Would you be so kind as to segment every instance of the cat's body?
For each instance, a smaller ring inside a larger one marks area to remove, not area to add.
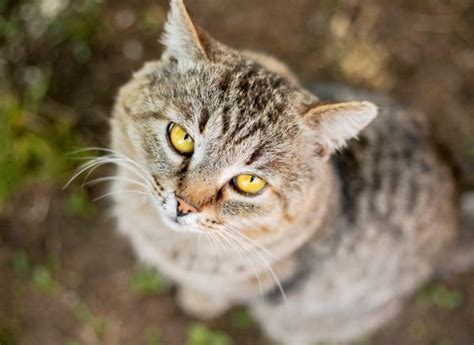
[[[247,304],[271,338],[289,343],[302,344],[318,341],[354,339],[377,327],[397,312],[404,298],[433,273],[435,258],[454,236],[456,227],[455,190],[451,175],[434,150],[423,118],[384,99],[373,99],[382,108],[379,117],[331,161],[329,156],[362,130],[375,116],[375,108],[365,101],[328,105],[300,88],[284,66],[269,58],[247,53],[243,55],[219,44],[193,25],[181,1],[172,1],[173,10],[168,22],[166,41],[168,50],[160,62],[148,64],[120,93],[112,124],[113,149],[139,163],[121,164],[114,187],[119,229],[130,238],[139,258],[158,269],[179,286],[179,302],[185,310],[200,317],[213,317],[235,304]],[[169,121],[187,128],[196,145],[192,156],[181,158],[170,150],[165,139]],[[232,176],[254,172],[267,180],[269,186],[256,196],[238,194],[226,183]],[[336,87],[323,98],[361,100],[359,96]],[[193,211],[190,215],[180,213],[180,199]],[[148,195],[122,193],[131,190]],[[145,175],[137,184],[137,175]]]
[[[368,99],[380,105],[380,113],[376,120],[359,135],[359,140],[353,141],[333,160],[334,172],[338,177],[338,202],[339,206],[319,233],[296,254],[298,261],[295,277],[288,294],[290,313],[278,297],[273,305],[271,300],[257,304],[255,311],[268,333],[289,343],[306,344],[316,340],[328,340],[341,341],[353,340],[374,329],[399,312],[405,301],[404,297],[429,278],[435,267],[436,256],[450,243],[456,232],[457,225],[456,193],[450,172],[434,150],[424,119],[415,112],[406,110],[382,97],[355,93],[341,87],[327,89],[324,99]]]

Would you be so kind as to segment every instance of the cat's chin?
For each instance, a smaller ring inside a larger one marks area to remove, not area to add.
[[[166,226],[168,228],[173,231],[179,232],[182,233],[199,233],[203,232],[200,229],[196,228],[191,225],[187,224],[184,224],[177,219],[176,217],[172,218],[166,215],[160,214],[161,219]]]

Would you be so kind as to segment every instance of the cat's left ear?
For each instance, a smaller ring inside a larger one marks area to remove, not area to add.
[[[376,106],[369,102],[343,102],[345,103],[325,104],[317,104],[304,115],[305,120],[311,129],[312,135],[318,146],[318,151],[321,156],[326,159],[333,153],[344,146],[348,140],[357,136],[378,114],[378,110]]]
[[[171,0],[170,5],[170,11],[166,22],[162,39],[168,53],[175,58],[181,63],[186,64],[201,59],[210,59],[210,51],[211,39],[208,34],[194,23],[189,13],[183,0]]]

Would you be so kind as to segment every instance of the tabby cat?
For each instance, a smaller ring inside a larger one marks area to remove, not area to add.
[[[172,0],[163,40],[166,48],[160,60],[147,63],[119,93],[112,119],[112,159],[119,165],[113,187],[119,230],[128,237],[141,260],[156,268],[178,287],[177,302],[188,313],[200,318],[213,318],[235,305],[247,305],[269,338],[287,344],[308,344],[321,341],[351,341],[379,327],[399,311],[406,297],[431,276],[438,255],[455,235],[457,226],[456,194],[452,176],[435,151],[423,117],[383,98],[338,87],[323,87],[319,93],[324,101],[301,87],[288,69],[277,60],[261,54],[234,50],[218,42],[193,22],[182,0]],[[371,99],[379,108],[363,99]]]

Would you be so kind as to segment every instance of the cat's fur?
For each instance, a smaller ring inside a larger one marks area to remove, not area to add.
[[[248,305],[269,337],[286,343],[303,344],[318,341],[354,339],[376,328],[398,312],[405,297],[430,276],[436,256],[454,235],[456,227],[455,190],[451,175],[434,151],[423,117],[384,99],[373,99],[380,107],[379,116],[374,105],[359,100],[371,98],[335,88],[324,97],[354,101],[342,103],[327,103],[301,88],[293,75],[278,61],[260,54],[235,51],[217,42],[192,22],[182,0],[172,0],[164,37],[166,50],[160,61],[148,63],[119,93],[112,121],[112,148],[139,163],[123,158],[114,187],[116,204],[115,209],[121,231],[129,237],[139,257],[163,273],[179,286],[178,301],[186,311],[200,317],[214,317],[236,303]],[[167,124],[172,121],[185,128],[195,141],[195,152],[191,158],[181,157],[172,150],[167,140]],[[233,177],[243,173],[255,174],[268,181],[269,187],[258,197],[239,195],[228,183]],[[201,211],[177,219],[177,194]],[[275,279],[283,283],[284,296]]]

